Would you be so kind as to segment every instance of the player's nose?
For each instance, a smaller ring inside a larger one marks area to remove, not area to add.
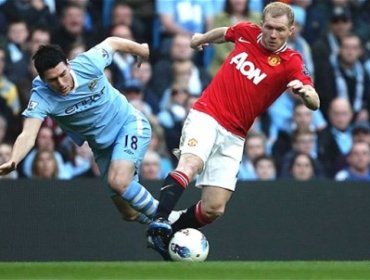
[[[274,29],[271,33],[271,38],[276,39],[277,37],[277,31],[275,30]]]

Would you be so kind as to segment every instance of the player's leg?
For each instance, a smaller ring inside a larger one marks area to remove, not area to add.
[[[172,226],[174,232],[180,229],[188,227],[199,228],[214,221],[224,213],[226,205],[235,189],[236,181],[243,150],[244,140],[232,134],[221,127],[219,130],[218,139],[216,145],[217,148],[213,150],[202,173],[198,176],[196,186],[203,186],[202,193],[202,199],[195,205],[188,208]]]
[[[135,165],[132,161],[124,160],[113,160],[110,166],[108,176],[108,182],[111,188],[124,200],[134,209],[142,213],[148,217],[153,217],[156,211],[158,203],[147,189],[137,181],[137,175],[135,175],[136,169]]]
[[[168,175],[163,184],[161,189],[159,203],[157,213],[154,221],[149,226],[147,231],[148,237],[148,242],[152,243],[152,247],[162,255],[166,255],[167,251],[167,244],[172,233],[172,228],[168,221],[168,216],[175,206],[187,186],[194,176],[202,170],[208,156],[212,152],[217,135],[217,122],[208,115],[194,110],[189,113],[184,125],[180,142],[180,149],[181,153],[178,165],[176,169]]]
[[[151,140],[151,128],[149,123],[147,120],[141,113],[137,112],[125,125],[120,132],[115,143],[113,148],[112,157],[108,173],[108,182],[113,191],[122,197],[131,207],[149,217],[153,217],[157,209],[157,202],[146,188],[138,182],[138,173],[139,167]]]
[[[213,222],[224,214],[227,202],[229,201],[231,197],[233,192],[227,189],[211,186],[205,186],[202,190],[202,199],[196,204],[188,208],[179,218],[176,222],[172,224],[173,232],[186,228],[199,228],[204,226]]]
[[[155,218],[162,218],[167,220],[171,212],[174,208],[183,192],[194,177],[203,167],[203,161],[198,156],[191,154],[184,154],[180,156],[178,164],[175,170],[169,173],[165,179],[162,185],[160,195],[158,208],[156,213]]]
[[[155,217],[157,219],[167,220],[170,213],[174,208],[180,197],[193,177],[201,171],[208,157],[212,150],[217,134],[217,122],[208,115],[194,110],[191,110],[184,124],[180,141],[180,155],[179,162],[175,170],[169,173],[162,185],[157,213]]]
[[[118,195],[115,195],[111,197],[113,201],[118,210],[121,214],[122,218],[127,221],[135,221],[143,224],[147,224],[151,222],[153,220],[152,219],[141,213],[135,210],[130,206],[128,202],[124,201],[122,197]]]

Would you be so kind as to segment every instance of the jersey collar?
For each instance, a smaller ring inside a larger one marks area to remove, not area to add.
[[[272,52],[273,53],[281,53],[285,51],[288,47],[288,45],[286,41],[280,48]],[[257,37],[257,43],[261,45],[264,48],[261,42],[262,40],[262,33],[260,33]]]
[[[74,92],[78,86],[77,76],[76,75],[74,71],[73,70],[72,68],[70,71],[74,84],[74,87],[71,92]]]

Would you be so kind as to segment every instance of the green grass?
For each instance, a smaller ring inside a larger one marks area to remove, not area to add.
[[[220,262],[186,263],[144,262],[0,262],[0,279],[90,279],[206,279],[311,279],[315,280],[322,279],[370,279],[370,261],[353,262],[323,261],[293,261],[271,262],[254,262]]]

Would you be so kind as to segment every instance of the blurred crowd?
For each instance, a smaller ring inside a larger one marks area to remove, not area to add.
[[[117,36],[143,43],[147,41],[151,50],[150,61],[143,63],[140,68],[136,67],[136,58],[127,53],[115,53],[112,64],[106,70],[106,74],[113,84],[136,108],[145,113],[151,123],[153,131],[151,144],[141,166],[140,175],[142,179],[163,179],[175,165],[176,157],[172,155],[172,150],[178,147],[183,122],[192,105],[201,94],[233,47],[231,43],[209,46],[202,52],[196,52],[190,48],[191,35],[197,32],[204,32],[216,27],[229,26],[241,21],[261,22],[261,13],[265,5],[271,1],[253,0],[33,0],[0,0],[0,163],[9,159],[13,143],[22,126],[22,111],[27,107],[32,81],[36,74],[32,61],[32,55],[40,45],[51,43],[60,45],[70,59],[101,41],[108,36]],[[292,178],[298,180],[308,180],[314,178],[326,178],[338,180],[370,180],[370,127],[369,123],[370,93],[370,0],[285,0],[294,8],[296,32],[289,42],[290,47],[301,53],[308,71],[312,76],[321,100],[321,108],[317,111],[310,111],[290,92],[284,93],[255,123],[246,138],[243,160],[240,167],[239,180],[272,180],[278,178]],[[100,174],[87,143],[80,147],[74,144],[51,119],[46,119],[38,136],[35,147],[16,170],[9,174],[6,178],[46,178],[69,179],[79,177],[94,177]]]

